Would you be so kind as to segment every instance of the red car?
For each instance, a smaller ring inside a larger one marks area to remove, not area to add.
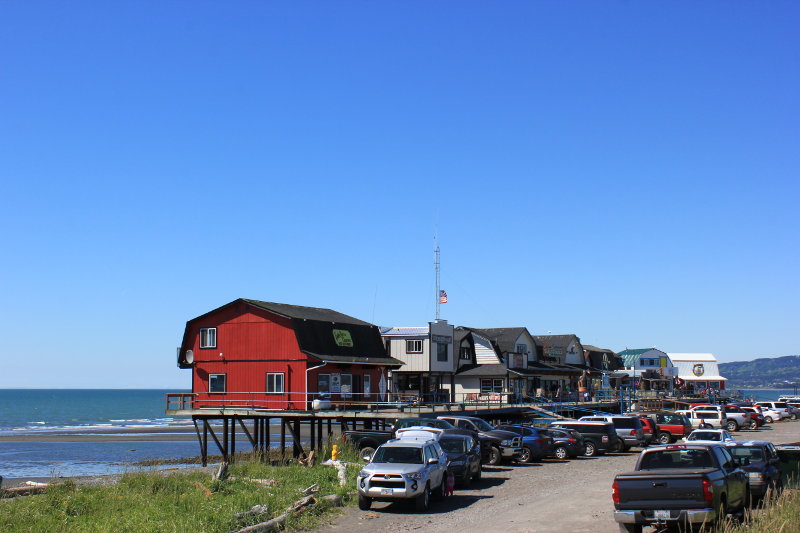
[[[693,428],[689,419],[684,415],[667,412],[655,413],[658,430],[656,440],[661,444],[668,444],[676,441],[690,434],[694,428]]]

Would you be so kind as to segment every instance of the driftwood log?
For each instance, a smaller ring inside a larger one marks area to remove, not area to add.
[[[267,533],[283,527],[288,518],[293,514],[298,514],[302,512],[307,508],[315,504],[317,501],[313,496],[309,495],[295,502],[282,514],[268,521],[257,524],[238,530],[237,533]]]
[[[24,487],[17,487],[4,489],[0,489],[0,498],[12,498],[20,496],[26,496],[30,495],[41,494],[45,492],[47,487],[45,486],[26,486]]]

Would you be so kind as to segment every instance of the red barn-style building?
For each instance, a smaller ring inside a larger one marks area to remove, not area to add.
[[[308,307],[246,299],[238,299],[187,322],[181,346],[178,353],[178,367],[192,370],[193,408],[214,407],[289,410],[310,410],[312,401],[324,393],[335,403],[353,404],[386,401],[387,372],[402,365],[401,361],[388,357],[377,326],[329,309]]]

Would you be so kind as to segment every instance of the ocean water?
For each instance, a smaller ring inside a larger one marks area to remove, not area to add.
[[[796,391],[793,389],[742,389],[740,390],[734,389],[726,392],[741,392],[744,397],[748,398],[752,398],[758,401],[776,401],[783,396],[796,396],[800,395],[800,390]]]

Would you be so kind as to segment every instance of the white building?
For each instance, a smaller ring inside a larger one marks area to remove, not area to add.
[[[692,389],[696,391],[704,390],[710,387],[716,390],[724,390],[727,379],[720,375],[717,361],[714,355],[710,353],[668,353],[669,357],[678,370],[678,378],[685,384],[685,388]]]

